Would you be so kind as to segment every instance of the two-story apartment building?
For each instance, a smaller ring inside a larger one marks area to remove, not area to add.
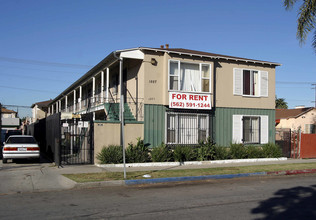
[[[124,105],[125,131],[125,143],[134,142],[138,136],[152,146],[157,146],[163,142],[172,145],[194,145],[210,137],[213,141],[219,145],[227,146],[231,143],[262,144],[275,141],[275,69],[278,63],[235,57],[185,49],[170,48],[166,44],[166,48],[151,48],[143,47],[114,51],[54,99],[49,105],[48,111],[49,115],[59,112],[67,112],[79,114],[93,113],[98,128],[102,123],[101,130],[95,129],[95,136],[100,136],[102,145],[119,144],[120,140],[117,127],[119,120],[119,104],[123,99]]]

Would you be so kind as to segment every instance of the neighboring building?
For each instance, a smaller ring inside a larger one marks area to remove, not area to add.
[[[38,102],[33,104],[32,103],[31,109],[32,107],[32,123],[36,122],[36,121],[46,117],[47,116],[48,108],[49,103],[53,100],[49,100],[47,101]]]
[[[276,128],[296,130],[301,129],[302,132],[307,134],[316,133],[316,108],[310,107],[304,108],[306,107],[299,107],[301,108],[291,109],[276,109]]]
[[[17,116],[17,112],[14,111],[6,108],[2,107],[1,112],[1,118],[16,118]]]
[[[0,139],[1,143],[3,142],[5,138],[5,134],[6,134],[8,130],[15,130],[19,128],[20,124],[20,120],[17,116],[17,112],[14,111],[3,107],[1,109],[1,135]]]
[[[120,140],[117,128],[119,120],[120,91],[123,91],[125,125],[125,143],[134,142],[139,136],[152,146],[158,146],[163,142],[169,145],[194,145],[210,137],[213,142],[226,147],[231,143],[262,144],[275,141],[275,67],[281,65],[277,63],[229,56],[185,49],[169,48],[167,44],[165,48],[151,48],[143,47],[114,51],[59,95],[49,104],[48,115],[63,112],[82,114],[93,112],[94,120],[98,123],[94,130],[95,140],[100,136],[103,146],[110,144],[119,144]],[[95,154],[98,151],[95,145]],[[119,82],[122,75],[122,83]]]

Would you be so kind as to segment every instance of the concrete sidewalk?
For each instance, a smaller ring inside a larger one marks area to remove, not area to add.
[[[0,165],[0,195],[13,193],[36,192],[40,191],[63,190],[70,189],[78,187],[83,188],[112,185],[110,186],[121,185],[126,185],[130,183],[123,181],[110,181],[91,183],[78,184],[75,182],[63,176],[62,174],[87,173],[108,172],[123,172],[123,167],[108,166],[84,165],[69,165],[61,167],[57,167],[50,163],[30,164],[32,163],[22,164],[9,163],[3,165],[1,160]],[[312,163],[316,162],[316,159],[303,160],[299,159],[287,159],[285,160],[279,160],[246,162],[246,160],[235,162],[229,160],[224,162],[215,164],[209,163],[188,163],[184,165],[180,165],[180,163],[172,164],[168,166],[160,166],[130,167],[127,163],[126,172],[135,171],[147,171],[173,169],[188,169],[211,168],[216,167],[247,166],[256,165],[275,164]],[[189,181],[184,179],[176,179],[173,181]],[[144,183],[135,183],[139,185]]]

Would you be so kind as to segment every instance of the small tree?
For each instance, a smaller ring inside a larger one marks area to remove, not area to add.
[[[284,98],[277,98],[276,96],[275,104],[275,108],[278,109],[288,109],[288,108],[287,101],[286,103]]]

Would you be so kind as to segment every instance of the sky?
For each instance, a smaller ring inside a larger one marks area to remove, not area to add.
[[[313,31],[302,46],[296,38],[297,18],[298,7],[294,7],[292,11],[286,11],[281,0],[244,0],[240,1],[232,0],[221,1],[211,0],[196,0],[192,1],[178,0],[159,0],[154,1],[146,0],[118,0],[114,1],[106,0],[0,0],[0,102],[8,108],[18,111],[20,117],[31,116],[30,106],[34,103],[53,99],[110,53],[116,50],[140,47],[159,47],[164,44],[169,44],[171,48],[183,48],[246,58],[280,63],[282,66],[276,68],[276,94],[278,98],[284,98],[290,108],[300,105],[314,106],[315,94],[312,84],[316,82],[316,55],[311,45]]]

